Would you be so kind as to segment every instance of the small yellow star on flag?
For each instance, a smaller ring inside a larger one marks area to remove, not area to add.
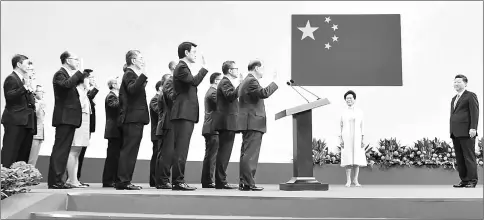
[[[325,43],[325,48],[329,50],[331,46],[329,43],[329,41],[326,45]]]
[[[297,28],[303,32],[303,34],[301,40],[306,39],[304,38],[309,37],[313,39],[314,41],[315,39],[313,33],[314,31],[318,29],[318,27],[312,27],[311,28],[310,23],[308,19],[306,26],[307,27],[299,27]]]
[[[338,25],[333,24],[332,28],[334,31],[338,29]]]
[[[333,42],[336,41],[338,41],[339,36],[338,38],[335,34],[332,38]]]
[[[331,19],[330,17],[325,17],[325,22],[328,23],[332,20]]]

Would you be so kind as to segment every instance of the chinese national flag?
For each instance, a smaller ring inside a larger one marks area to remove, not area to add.
[[[296,84],[307,86],[402,86],[401,36],[400,15],[374,15],[292,15],[291,33],[292,31],[291,74]]]

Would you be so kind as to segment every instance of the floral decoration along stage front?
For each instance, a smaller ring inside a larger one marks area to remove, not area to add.
[[[36,185],[40,183],[42,176],[38,169],[33,166],[22,161],[11,164],[11,168],[8,168],[1,166],[1,198],[2,200],[10,196],[15,194],[29,192],[30,190],[29,186]]]
[[[456,166],[455,152],[452,146],[448,143],[435,138],[433,140],[426,138],[416,141],[412,146],[403,146],[394,138],[388,139],[380,139],[378,147],[374,148],[368,144],[365,148],[366,156],[368,163],[371,167],[378,164],[380,168],[387,168],[399,166],[438,168],[450,169],[455,170]],[[325,140],[318,139],[320,140],[313,139],[312,147],[313,153],[313,164],[321,166],[325,164],[340,164],[341,158],[341,150],[342,142],[338,147],[338,152],[329,152]],[[476,153],[476,160],[479,166],[483,166],[483,146],[484,138],[481,138],[478,142],[478,150]]]

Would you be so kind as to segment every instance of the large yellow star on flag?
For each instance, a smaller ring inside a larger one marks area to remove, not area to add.
[[[314,41],[315,39],[313,33],[314,31],[318,29],[318,27],[312,27],[311,28],[310,23],[308,19],[306,26],[304,27],[299,27],[297,28],[303,32],[303,34],[301,40],[302,40],[307,37],[309,37],[313,39]]]

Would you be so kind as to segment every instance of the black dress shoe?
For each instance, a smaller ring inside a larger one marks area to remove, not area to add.
[[[115,184],[113,183],[109,184],[103,184],[102,187],[105,188],[111,188],[115,187]]]
[[[239,188],[235,185],[233,185],[226,183],[222,185],[215,185],[215,188],[218,189],[235,189]]]
[[[461,182],[458,184],[453,185],[454,188],[463,188],[464,187],[469,183],[465,182]]]
[[[265,188],[255,186],[254,184],[254,186],[244,185],[239,185],[239,190],[242,191],[261,191]]]
[[[180,183],[176,184],[173,184],[172,190],[185,191],[192,191],[198,189],[195,187],[191,187],[189,186],[185,183]]]
[[[116,189],[119,190],[141,190],[142,188],[142,187],[131,184],[127,184],[129,185],[120,185],[116,186]]]
[[[472,182],[467,183],[464,187],[467,188],[475,188],[477,184],[478,183]]]
[[[69,185],[65,184],[56,184],[54,185],[49,185],[48,188],[51,189],[69,189],[74,188]]]
[[[216,187],[214,183],[209,183],[211,184],[202,184],[202,188],[216,188]]]
[[[157,184],[156,189],[172,189],[172,185],[169,183],[163,183],[165,184],[158,185]]]

